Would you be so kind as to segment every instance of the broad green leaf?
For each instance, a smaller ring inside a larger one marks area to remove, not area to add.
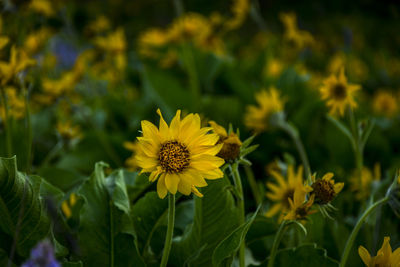
[[[275,219],[265,217],[265,216],[260,215],[255,218],[255,219],[250,228],[246,236],[246,243],[250,243],[268,236],[273,235],[277,232],[278,229],[276,221]]]
[[[245,241],[245,237],[251,225],[256,217],[261,206],[259,206],[254,214],[243,224],[237,228],[226,238],[221,242],[218,245],[215,249],[213,253],[212,260],[214,266],[220,266],[222,262],[226,259],[231,257],[232,259],[236,252],[239,248],[241,243]]]
[[[105,163],[96,163],[94,172],[89,179],[84,182],[77,193],[84,199],[84,203],[80,211],[80,226],[78,234],[78,242],[80,249],[80,258],[87,266],[101,266],[105,265],[124,266],[142,266],[144,265],[137,252],[133,227],[133,224],[130,217],[130,204],[122,171],[115,171],[109,177],[105,178],[103,168],[107,166]]]
[[[147,256],[150,243],[152,237],[156,229],[164,218],[168,208],[168,201],[165,199],[160,199],[156,192],[148,192],[145,196],[138,200],[136,204],[132,208],[132,215],[135,231],[137,236],[138,244],[138,248],[142,256]]]
[[[322,266],[327,267],[338,267],[338,262],[328,257],[326,250],[322,248],[318,248],[316,244],[306,244],[296,248],[286,249],[282,250],[277,253],[274,266],[285,266],[308,267],[318,267]]]
[[[207,187],[202,188],[203,198],[199,198],[195,197],[195,210],[193,223],[181,239],[173,243],[169,263],[172,266],[181,266],[186,262],[187,265],[200,266],[212,266],[212,254],[217,245],[238,227],[238,212],[233,195],[229,189],[231,185],[226,175],[224,178],[216,180],[210,180]],[[186,261],[189,257],[193,260],[190,262]]]
[[[42,189],[44,181],[40,177],[36,176],[29,177],[25,174],[17,172],[16,157],[11,158],[0,158],[0,230],[13,239],[18,231],[16,247],[16,253],[23,257],[28,257],[31,248],[39,241],[45,238],[50,233],[50,223],[39,194]]]

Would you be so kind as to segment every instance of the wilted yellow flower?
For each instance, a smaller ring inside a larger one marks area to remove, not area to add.
[[[17,49],[14,45],[11,49],[9,62],[0,61],[0,76],[1,84],[4,85],[17,75],[20,72],[24,70],[28,67],[33,65],[37,63],[36,62],[35,60],[28,57],[28,55],[21,49]]]
[[[350,178],[349,183],[350,181],[350,187],[351,191],[355,192],[355,195],[356,199],[361,200],[368,198],[370,194],[371,189],[371,185],[373,181],[379,181],[381,176],[380,171],[380,165],[381,164],[377,163],[374,166],[374,173],[371,172],[371,170],[364,166],[361,171],[360,175],[358,171],[354,171],[354,172]]]
[[[104,51],[110,52],[113,53],[118,53],[125,52],[126,48],[126,41],[124,31],[122,28],[118,28],[117,30],[111,33],[106,36],[102,36],[95,38],[94,43],[97,47]]]
[[[197,114],[189,114],[181,120],[181,111],[178,110],[169,127],[165,122],[159,109],[157,111],[160,117],[159,129],[153,124],[145,120],[141,122],[143,136],[138,138],[139,148],[137,152],[136,159],[137,163],[142,170],[141,172],[150,173],[149,180],[153,182],[158,179],[157,186],[157,192],[160,198],[164,198],[169,190],[170,194],[174,194],[178,191],[185,195],[189,195],[192,192],[198,196],[202,196],[195,187],[202,187],[207,186],[205,179],[217,179],[223,177],[223,172],[218,168],[224,164],[224,160],[216,156],[222,147],[222,144],[216,145],[219,138],[218,134],[209,134],[211,128],[207,127],[201,128],[200,116]]]
[[[264,89],[259,92],[255,94],[255,96],[258,106],[251,105],[247,107],[247,111],[244,118],[244,122],[247,127],[257,132],[261,132],[266,130],[268,126],[268,122],[271,115],[278,112],[282,111],[284,107],[284,101],[279,94],[278,90],[273,87],[271,87],[268,92]]]
[[[5,88],[5,93],[7,100],[8,115],[16,119],[19,119],[25,116],[25,101],[23,96],[18,95],[18,92],[16,88],[10,86]],[[6,114],[5,107],[0,105],[0,117],[5,120]]]
[[[392,92],[380,90],[374,95],[373,100],[373,104],[372,104],[374,112],[375,112],[380,115],[383,115],[390,118],[397,114],[398,110],[398,100]]]
[[[284,65],[282,61],[278,59],[270,59],[266,64],[264,68],[264,74],[265,76],[269,76],[274,78],[279,77],[284,69]]]
[[[31,55],[37,52],[41,47],[48,39],[51,35],[51,30],[47,28],[42,28],[36,32],[29,34],[25,40],[24,46],[24,50],[29,54]]]
[[[71,121],[69,120],[65,120],[67,121],[60,121],[58,122],[56,127],[57,131],[61,136],[63,138],[67,140],[78,139],[82,138],[82,133],[80,127],[77,125],[73,125]]]
[[[29,8],[34,11],[42,14],[49,17],[54,15],[55,14],[55,10],[51,3],[51,1],[45,0],[32,0],[30,4],[29,3]]]
[[[222,158],[227,161],[234,160],[238,158],[240,154],[240,150],[242,143],[236,133],[232,132],[228,135],[228,133],[225,128],[219,125],[215,122],[210,120],[209,124],[210,124],[212,128],[214,133],[216,133],[219,137],[217,144],[223,144],[222,148],[220,151],[217,155],[217,156]]]
[[[332,75],[323,81],[323,86],[320,88],[321,98],[326,101],[326,105],[330,108],[330,113],[334,115],[338,114],[343,117],[346,107],[356,108],[357,104],[354,97],[356,91],[360,90],[361,86],[360,85],[350,84],[347,83],[347,79],[344,73],[344,68],[342,68],[338,76]]]
[[[302,49],[305,47],[314,43],[314,39],[310,33],[306,31],[298,29],[297,24],[297,17],[295,13],[281,13],[279,17],[284,25],[285,29],[284,38],[289,44],[294,46],[297,49]]]
[[[324,205],[330,203],[343,188],[344,184],[345,183],[335,183],[335,181],[331,178],[335,175],[332,173],[327,173],[320,179],[315,179],[315,175],[312,176],[312,182],[313,182],[311,186],[313,190],[310,194],[315,196],[315,203],[320,205]]]
[[[315,210],[311,210],[311,208],[314,202],[314,199],[315,195],[311,195],[311,196],[307,201],[306,196],[308,192],[304,187],[299,186],[295,188],[295,189],[293,197],[289,199],[290,208],[288,213],[284,216],[284,220],[297,220],[301,222],[303,222],[307,220],[307,216],[316,212]]]
[[[304,186],[303,175],[303,166],[299,166],[296,174],[292,165],[289,165],[287,172],[287,180],[278,172],[274,170],[271,170],[270,173],[278,184],[270,182],[266,184],[270,192],[266,193],[267,198],[275,202],[276,202],[265,215],[268,217],[271,217],[280,212],[279,222],[283,219],[285,214],[287,214],[291,209],[290,199],[293,200],[294,194],[296,189],[302,191],[309,192],[313,190],[308,186]],[[302,204],[304,201],[303,197]],[[298,204],[298,202],[295,203]]]
[[[376,256],[372,257],[366,248],[362,246],[359,246],[358,252],[362,260],[367,267],[377,267],[375,266],[384,267],[400,267],[400,248],[398,248],[394,251],[392,253],[392,249],[390,245],[390,237],[384,237],[384,241],[381,248],[378,251]]]
[[[234,0],[231,10],[233,14],[233,17],[227,20],[225,24],[225,26],[228,30],[232,30],[237,28],[242,25],[248,14],[250,9],[250,1],[248,0]]]

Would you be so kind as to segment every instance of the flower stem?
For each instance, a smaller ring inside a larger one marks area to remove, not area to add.
[[[174,227],[175,213],[175,195],[170,193],[169,194],[169,198],[168,217],[168,225],[166,237],[165,241],[163,254],[160,267],[164,267],[167,266],[169,256],[171,248]]]
[[[342,256],[341,261],[339,266],[341,267],[345,267],[349,254],[357,234],[359,231],[364,222],[369,215],[371,213],[379,206],[382,204],[386,203],[389,199],[388,195],[382,199],[376,202],[369,207],[362,215],[353,229],[346,243]]]
[[[357,127],[357,124],[353,110],[349,107],[348,109],[350,124],[352,132],[354,143],[353,141],[354,146],[353,147],[355,159],[359,180],[361,183],[361,175],[363,164],[363,148],[361,142],[362,142],[360,134]]]
[[[2,86],[0,89],[1,93],[2,103],[4,110],[5,110],[4,115],[3,121],[5,130],[6,140],[6,152],[8,157],[11,157],[12,155],[12,145],[11,126],[9,112],[9,110],[6,93],[5,94],[5,90]]]
[[[285,219],[280,225],[279,229],[275,236],[274,242],[272,246],[268,262],[268,267],[272,267],[274,266],[274,262],[279,245],[282,238],[286,230],[287,221]]]
[[[244,165],[245,173],[246,171],[246,176],[251,188],[255,201],[257,206],[261,204],[262,202],[262,196],[258,187],[258,185],[255,179],[254,174],[250,166]]]
[[[305,175],[309,184],[311,184],[312,183],[311,178],[311,173],[310,166],[306,152],[302,143],[297,129],[285,120],[282,120],[278,125],[281,129],[285,131],[292,139],[295,144],[296,148],[297,149],[303,164],[304,165]]]
[[[241,225],[245,223],[245,217],[244,200],[243,191],[240,174],[238,168],[238,163],[233,163],[235,164],[230,165],[231,172],[233,176],[234,183],[238,194],[238,200],[237,200],[239,211],[239,225]],[[239,252],[239,265],[240,267],[244,267],[245,265],[245,244],[244,239],[240,245]]]

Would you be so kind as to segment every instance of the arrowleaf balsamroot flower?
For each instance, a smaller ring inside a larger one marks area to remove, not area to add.
[[[314,202],[315,195],[311,195],[311,197],[307,200],[306,201],[306,196],[308,192],[308,190],[304,187],[296,187],[293,197],[288,199],[290,204],[290,208],[289,212],[285,215],[284,219],[287,220],[292,220],[305,221],[307,218],[307,216],[316,212],[315,210],[311,210],[311,208]]]
[[[315,179],[315,175],[312,176],[312,180],[313,182],[311,186],[313,190],[311,193],[311,195],[315,196],[315,203],[320,205],[324,205],[330,203],[343,188],[344,184],[345,183],[335,183],[335,181],[331,178],[335,175],[332,173],[327,173],[320,179]]]
[[[386,116],[386,117],[391,118],[395,116],[397,114],[398,110],[398,100],[392,92],[380,90],[374,95],[373,100],[372,106],[375,113]]]
[[[348,84],[347,79],[344,72],[344,68],[341,69],[338,76],[332,75],[323,81],[323,86],[320,88],[321,98],[326,101],[326,104],[330,109],[331,116],[332,115],[340,114],[338,115],[343,116],[346,108],[348,107],[352,108],[356,108],[357,104],[354,98],[356,91],[360,90],[362,86],[353,84]]]
[[[223,177],[223,172],[218,168],[224,164],[224,160],[216,156],[220,151],[223,145],[217,143],[220,137],[216,134],[210,133],[211,127],[205,127],[201,128],[200,116],[197,114],[189,114],[181,120],[181,110],[177,111],[175,116],[172,120],[169,127],[164,119],[159,108],[157,112],[160,117],[160,121],[158,130],[155,125],[145,120],[141,122],[143,136],[137,138],[139,148],[136,155],[137,164],[142,170],[141,172],[150,173],[149,179],[152,183],[158,179],[157,186],[157,192],[160,198],[164,198],[168,192],[175,195],[177,191],[187,196],[192,192],[198,196],[203,196],[195,187],[202,187],[207,186],[205,179],[217,179]]]
[[[303,175],[303,166],[299,166],[296,174],[292,165],[289,164],[287,172],[287,180],[279,173],[274,170],[270,172],[275,179],[279,184],[268,182],[267,186],[270,192],[266,193],[267,198],[275,202],[276,202],[271,208],[264,216],[271,217],[280,211],[281,213],[279,219],[281,222],[284,216],[284,215],[288,213],[291,209],[290,199],[293,199],[295,191],[300,189],[304,191],[309,192],[313,190],[309,186],[304,186]],[[298,202],[295,203],[298,204]]]
[[[222,148],[218,154],[216,155],[227,161],[229,160],[233,160],[237,159],[240,155],[240,150],[242,143],[236,133],[232,132],[228,134],[228,133],[225,128],[219,125],[215,122],[210,120],[209,124],[210,124],[212,128],[214,133],[216,133],[219,137],[218,144],[223,144]]]
[[[259,106],[251,105],[247,107],[247,111],[245,115],[244,122],[247,127],[257,133],[265,131],[268,128],[269,120],[272,114],[282,111],[284,107],[284,101],[281,97],[277,89],[271,87],[268,92],[264,89],[254,95]]]
[[[384,240],[382,247],[378,251],[376,256],[372,257],[366,248],[362,246],[359,247],[358,252],[362,260],[367,267],[373,267],[377,266],[382,267],[400,267],[400,248],[398,248],[394,251],[392,253],[392,249],[390,245],[390,237],[385,237]]]

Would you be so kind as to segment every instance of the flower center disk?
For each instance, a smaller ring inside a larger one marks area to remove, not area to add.
[[[315,194],[315,203],[322,205],[326,204],[333,200],[335,196],[335,192],[332,184],[326,181],[322,180],[317,180],[316,182],[312,184],[313,192],[311,193]]]
[[[332,94],[333,93],[334,98],[338,100],[342,100],[346,98],[347,94],[346,87],[342,84],[338,84],[334,86],[333,90]]]
[[[189,151],[185,145],[177,141],[169,141],[162,144],[158,156],[158,160],[163,170],[168,173],[177,173],[181,172],[189,166],[190,160],[190,155]]]

